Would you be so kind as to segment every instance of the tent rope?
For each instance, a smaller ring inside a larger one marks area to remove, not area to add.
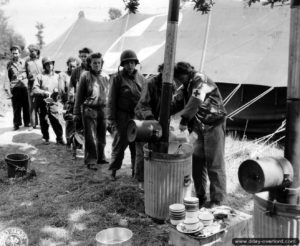
[[[250,106],[254,103],[256,102],[264,96],[274,89],[274,87],[271,87],[265,91],[250,101],[240,107],[229,114],[228,114],[227,118],[231,119],[232,121],[232,117],[236,116],[238,114],[242,111]]]
[[[230,156],[225,156],[225,158],[226,160],[230,158],[235,154],[247,149],[249,147],[254,144],[259,144],[263,146],[264,147],[257,149],[253,154],[252,152],[251,158],[255,157],[254,156],[259,154],[266,150],[265,149],[274,145],[281,140],[284,139],[285,136],[283,136],[278,139],[267,145],[266,144],[274,135],[281,132],[285,130],[285,126],[286,120],[283,120],[282,124],[272,133],[270,134],[254,140],[244,143],[238,147],[230,150]],[[242,139],[245,140],[245,138]]]
[[[230,94],[225,98],[223,102],[224,104],[225,107],[226,105],[231,99],[239,89],[241,86],[241,84],[238,84]]]
[[[286,120],[283,120],[280,126],[272,133],[262,137],[254,140],[253,142],[258,143],[264,142],[264,144],[268,142],[275,134],[285,131]]]

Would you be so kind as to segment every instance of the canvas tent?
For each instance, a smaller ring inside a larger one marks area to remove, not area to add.
[[[247,122],[248,130],[261,131],[273,131],[282,121],[285,117],[285,103],[287,79],[289,27],[289,10],[288,6],[270,8],[255,4],[250,8],[244,5],[243,1],[235,0],[216,0],[210,16],[195,11],[191,5],[184,6],[180,12],[177,41],[176,60],[188,61],[198,69],[202,68],[213,80],[217,81],[224,98],[230,98],[226,105],[229,114],[270,88],[269,92],[263,97],[232,117],[228,122],[228,126],[242,131]],[[44,49],[42,53],[53,57],[56,61],[56,69],[63,70],[65,66],[65,62],[69,56],[76,56],[80,48],[87,46],[104,54],[104,71],[111,73],[117,71],[121,52],[125,49],[132,49],[136,51],[141,63],[141,71],[145,74],[151,74],[156,73],[157,66],[163,62],[167,14],[153,15],[139,13],[126,15],[117,20],[102,22],[90,21],[81,13],[75,23],[63,34]]]

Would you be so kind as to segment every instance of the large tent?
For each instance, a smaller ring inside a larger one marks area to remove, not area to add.
[[[287,79],[289,27],[289,7],[285,6],[266,7],[256,4],[249,7],[239,0],[216,0],[210,15],[204,15],[194,10],[192,5],[187,5],[181,8],[178,29],[176,59],[190,62],[197,69],[206,73],[217,82],[227,103],[226,107],[231,117],[228,126],[234,129],[242,130],[247,125],[248,130],[269,132],[274,130],[285,119],[285,103]],[[153,15],[139,13],[135,14],[127,14],[117,20],[101,22],[89,21],[81,12],[75,23],[58,38],[43,49],[43,55],[48,55],[56,59],[56,69],[61,70],[65,69],[65,62],[69,56],[76,56],[79,49],[86,46],[90,47],[95,51],[99,51],[104,54],[104,71],[111,73],[117,71],[121,52],[125,49],[131,49],[135,50],[141,63],[140,69],[143,74],[156,74],[157,66],[163,62],[167,18],[167,14]],[[236,110],[253,100],[244,110]],[[261,97],[259,96],[268,89],[268,93]]]

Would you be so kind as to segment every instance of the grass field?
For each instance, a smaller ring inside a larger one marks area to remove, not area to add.
[[[109,180],[109,173],[106,166],[96,172],[89,171],[83,165],[82,155],[77,161],[73,161],[70,152],[54,143],[53,132],[51,136],[52,143],[47,146],[42,144],[40,129],[29,131],[23,127],[18,131],[12,131],[12,123],[10,103],[4,96],[0,106],[0,153],[0,230],[12,226],[20,227],[28,234],[30,245],[52,246],[61,245],[95,245],[95,234],[103,229],[121,225],[127,227],[134,232],[133,245],[168,245],[168,227],[164,224],[157,224],[144,214],[144,200],[143,193],[137,188],[137,184],[131,177],[130,158],[127,150],[122,169],[118,174],[119,178],[114,182]],[[252,196],[246,193],[239,185],[237,172],[240,164],[246,159],[267,156],[283,156],[283,149],[275,144],[245,140],[240,140],[228,134],[226,140],[225,152],[227,183],[227,190],[228,194],[225,203],[234,208],[251,214],[253,207]],[[36,171],[37,177],[24,180],[7,180],[7,168],[4,159],[7,153],[27,153],[31,158],[30,168]],[[106,155],[110,158],[112,138],[107,134]]]

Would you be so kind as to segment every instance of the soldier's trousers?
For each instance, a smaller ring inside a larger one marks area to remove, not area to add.
[[[224,157],[225,135],[225,123],[221,123],[221,124],[210,129],[206,129],[197,132],[198,134],[198,139],[194,144],[193,161],[192,172],[196,194],[201,202],[204,202],[207,198],[206,192],[207,184],[207,176],[210,181],[210,185],[209,189],[210,193],[210,200],[212,201],[221,202],[224,198],[226,194],[226,183],[225,164]]]
[[[140,182],[144,182],[144,153],[143,148],[146,143],[144,142],[137,142],[135,143],[136,148],[136,152],[135,167],[135,179]]]
[[[13,117],[13,123],[15,127],[22,125],[22,120],[21,113],[23,113],[23,119],[24,125],[29,125],[30,123],[29,107],[28,96],[28,92],[26,87],[16,87],[11,90],[12,96]]]
[[[83,106],[83,121],[85,140],[85,151],[84,162],[86,165],[99,163],[100,161],[105,160],[105,155],[104,151],[106,143],[106,123],[105,116],[104,107],[90,108],[92,107]]]
[[[38,110],[39,104],[39,103],[36,97],[36,96],[31,95],[32,93],[32,85],[29,84],[28,87],[28,96],[29,108],[30,118],[31,126],[35,128],[38,123],[38,114],[39,108]]]
[[[126,112],[121,111],[117,111],[117,130],[115,133],[112,145],[112,148],[111,161],[109,169],[112,170],[118,170],[121,168],[124,157],[124,153],[127,147],[129,146],[130,151],[131,155],[131,164],[132,170],[134,170],[136,153],[135,146],[135,142],[129,143],[127,139],[127,125],[129,120],[134,118],[134,115]]]
[[[63,131],[62,126],[60,122],[58,111],[58,108],[56,103],[48,107],[45,102],[41,99],[42,100],[38,100],[39,113],[41,130],[43,137],[45,140],[49,140],[49,125],[48,121],[50,121],[50,123],[56,136],[56,141],[61,141],[63,138]]]

